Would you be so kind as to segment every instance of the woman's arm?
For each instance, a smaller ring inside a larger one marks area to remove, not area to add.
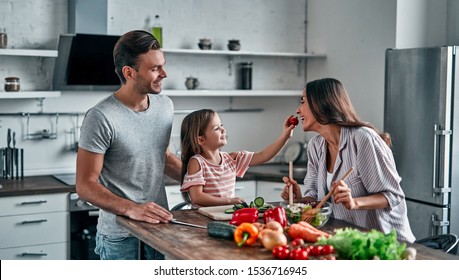
[[[381,193],[372,194],[367,196],[357,197],[354,198],[351,193],[351,190],[344,181],[340,180],[340,181],[334,183],[332,187],[333,194],[333,198],[336,204],[343,204],[347,209],[351,210],[376,209],[380,209],[387,208],[389,205],[387,198]]]

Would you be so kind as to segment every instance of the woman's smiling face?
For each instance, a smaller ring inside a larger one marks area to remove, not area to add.
[[[314,126],[318,123],[311,110],[309,106],[309,104],[306,97],[306,89],[304,89],[302,95],[301,99],[300,104],[297,109],[297,113],[300,117],[302,123],[303,131],[315,131]]]

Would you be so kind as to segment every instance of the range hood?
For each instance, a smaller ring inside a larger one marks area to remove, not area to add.
[[[86,34],[61,34],[58,41],[58,57],[55,61],[55,65],[53,81],[53,90],[82,90],[80,91],[105,90],[110,91],[119,88],[120,81],[116,74],[113,59],[113,48],[120,36],[108,35]]]
[[[111,91],[117,89],[120,85],[120,81],[115,73],[113,59],[113,49],[116,42],[120,36],[107,35],[108,0],[68,0],[68,34],[61,34],[58,40],[58,57],[55,62],[53,81],[53,90],[78,90],[82,91],[103,90]]]

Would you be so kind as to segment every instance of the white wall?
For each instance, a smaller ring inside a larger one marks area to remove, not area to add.
[[[438,0],[434,1],[426,0],[397,0],[397,21],[396,44],[396,48],[409,48],[435,46],[446,44],[447,32],[447,22],[448,0]],[[457,12],[454,17],[454,19],[457,15]]]
[[[306,1],[250,0],[219,1],[207,0],[173,0],[163,1],[131,0],[127,6],[126,1],[110,0],[108,4],[108,34],[120,34],[133,29],[143,29],[145,17],[160,14],[163,26],[164,48],[197,48],[198,38],[209,37],[214,42],[213,49],[226,49],[227,40],[236,38],[241,40],[242,50],[298,52],[303,52],[305,48],[305,37]],[[67,32],[67,0],[0,0],[0,25],[6,27],[11,48],[27,48],[56,49],[58,34]],[[280,132],[284,118],[294,112],[298,104],[298,97],[247,97],[233,99],[233,108],[263,108],[262,113],[221,114],[230,138],[226,150],[259,150],[274,140]],[[72,172],[75,167],[75,153],[67,149],[72,142],[69,132],[83,120],[65,116],[60,116],[57,129],[58,140],[25,140],[27,118],[0,117],[0,146],[6,146],[6,129],[11,128],[18,136],[18,146],[25,148],[26,175]],[[201,83],[201,88],[218,89],[233,89],[235,85],[235,72],[228,74],[228,63],[226,57],[212,58],[177,55],[167,55],[167,65],[168,77],[164,85],[165,89],[184,89],[185,78],[190,75],[197,76]],[[253,58],[253,89],[297,89],[300,97],[305,75],[304,69],[297,74],[297,59]],[[53,59],[45,59],[42,65],[37,58],[0,57],[0,79],[9,76],[20,76],[22,90],[48,89],[51,83]],[[84,112],[108,94],[100,92],[63,92],[61,97],[54,99],[45,99],[44,112]],[[201,108],[228,109],[230,100],[226,97],[216,98],[172,98],[177,109],[197,109]],[[36,100],[10,100],[0,99],[0,113],[35,112],[39,110]],[[45,129],[56,130],[55,117],[30,118],[29,132],[36,132]],[[178,134],[183,115],[176,115],[172,134]],[[304,140],[304,134],[298,131],[294,136],[294,140]],[[242,60],[236,57],[235,63]]]
[[[326,62],[318,61],[309,61],[307,68],[307,81],[328,77],[336,78],[342,82],[346,88],[357,111],[363,119],[373,123],[378,129],[383,129],[384,77],[384,55],[385,49],[395,47],[396,7],[396,0],[348,0],[344,1],[338,0],[308,0],[308,18],[307,35],[308,51],[322,51],[327,54]]]

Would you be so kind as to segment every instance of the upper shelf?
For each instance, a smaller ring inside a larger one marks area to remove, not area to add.
[[[29,49],[0,49],[0,55],[19,56],[23,56],[44,57],[57,57],[58,55],[58,51],[56,50],[49,50]]]
[[[272,57],[280,57],[303,58],[325,58],[326,56],[325,54],[313,53],[300,53],[278,52],[260,52],[238,51],[214,50],[209,50],[187,49],[163,49],[164,53],[187,54],[207,55],[234,56],[249,56]]]
[[[294,96],[301,96],[301,90],[170,90],[164,89],[162,93],[168,96],[173,97],[197,97],[195,96],[204,97],[246,97],[269,96],[277,97]]]
[[[61,93],[60,91],[28,91],[8,92],[4,92],[0,91],[0,99],[17,99],[44,98],[49,98],[60,97]]]

